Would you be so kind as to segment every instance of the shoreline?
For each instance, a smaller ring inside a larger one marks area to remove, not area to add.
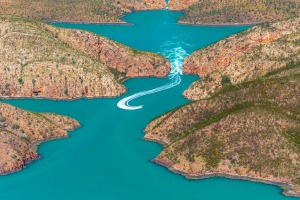
[[[293,184],[285,182],[269,180],[269,179],[258,178],[249,176],[243,176],[231,174],[222,173],[220,172],[214,173],[200,174],[196,174],[192,175],[174,168],[172,164],[160,160],[156,158],[155,158],[151,160],[151,161],[156,164],[160,165],[166,168],[172,172],[183,176],[187,179],[192,180],[198,180],[205,179],[209,178],[220,177],[237,180],[241,180],[255,182],[278,186],[282,190],[282,194],[286,196],[296,197],[300,197],[300,193],[297,193],[293,191]]]
[[[85,24],[89,25],[87,24],[98,25],[119,25],[131,26],[135,25],[124,21],[116,22],[101,22],[85,21],[70,21],[54,20],[41,20],[42,22],[47,23],[57,23],[74,24]]]
[[[72,97],[66,98],[62,97],[58,98],[54,97],[33,96],[0,96],[0,103],[1,101],[2,100],[22,100],[26,99],[39,100],[44,100],[63,101],[72,101],[84,99],[88,100],[99,99],[109,99],[118,98],[128,93],[128,88],[125,87],[125,90],[124,92],[114,96],[90,96]],[[168,77],[168,76],[170,72],[165,76],[148,76],[130,77],[124,77],[126,78],[121,81],[122,85],[125,86],[124,83],[126,81],[131,79],[142,78],[153,78],[162,79]]]
[[[218,24],[206,23],[198,24],[200,23],[195,23],[180,21],[179,21],[176,23],[180,25],[193,26],[201,26],[206,27],[204,26],[213,27],[226,27],[243,26],[253,26],[258,25],[266,22],[261,22],[245,23],[230,23]]]
[[[57,136],[46,139],[38,140],[28,145],[31,149],[37,152],[38,157],[35,158],[31,160],[23,160],[24,164],[25,165],[21,168],[17,168],[14,170],[7,171],[3,173],[0,173],[0,176],[6,176],[14,173],[19,172],[26,168],[26,164],[27,165],[33,162],[41,159],[42,158],[38,153],[37,151],[39,146],[40,145],[45,142],[47,142],[55,140],[64,139],[69,138],[69,134],[65,135],[67,136],[57,137]],[[77,126],[72,129],[65,129],[67,132],[74,131],[82,126],[80,125],[78,126]]]
[[[151,142],[157,143],[163,147],[164,149],[167,145],[168,147],[168,144],[159,140],[145,137],[141,138],[141,140]]]

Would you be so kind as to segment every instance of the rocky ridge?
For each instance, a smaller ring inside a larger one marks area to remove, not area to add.
[[[80,23],[125,23],[121,18],[124,14],[136,11],[145,10],[162,9],[166,7],[166,2],[163,0],[122,0],[118,1],[104,0],[76,0],[76,3],[72,0],[62,0],[58,1],[54,0],[50,0],[46,1],[42,0],[2,0],[0,3],[0,14],[11,14],[39,20],[58,21]]]
[[[67,131],[76,129],[80,126],[77,121],[67,117],[49,113],[38,113],[26,111],[4,103],[0,103],[0,174],[8,174],[25,168],[27,163],[40,158],[40,157],[36,151],[36,145],[45,141],[59,138],[68,137]]]
[[[120,72],[123,78],[144,77],[166,77],[170,70],[170,64],[168,60],[162,56],[154,53],[138,51],[128,47],[122,44],[102,36],[100,36],[90,32],[80,30],[56,28],[49,25],[45,25],[45,28],[53,33],[59,39],[67,44],[71,47],[80,51],[100,61],[110,67]]]
[[[292,61],[296,61],[300,59],[300,48],[299,44],[300,36],[300,18],[296,18],[288,20],[272,23],[268,23],[253,27],[244,32],[231,36],[216,43],[195,52],[190,56],[185,59],[183,66],[184,73],[189,74],[197,74],[201,79],[195,82],[184,92],[184,96],[193,100],[197,100],[209,97],[215,92],[228,84],[236,84],[255,79],[284,66]]]
[[[265,22],[272,22],[300,16],[300,10],[299,12],[300,5],[299,1],[295,0],[289,0],[285,1],[277,0],[244,0],[240,1],[236,0],[217,0],[219,1],[211,0],[183,0],[185,1],[177,0],[169,0],[169,8],[173,10],[184,10],[185,15],[181,18],[179,23],[192,24],[212,25],[237,24],[251,24]]]
[[[182,0],[184,1],[176,0],[169,0],[168,5],[168,9],[172,10],[176,10],[180,11],[188,9],[190,6],[199,2],[199,0]]]
[[[171,10],[184,11],[185,15],[180,19],[179,23],[190,24],[215,25],[234,24],[249,24],[275,21],[300,16],[300,3],[296,0],[245,0],[241,1],[235,0],[220,0],[216,1],[210,0],[171,0],[166,4],[165,0],[122,0],[118,1],[104,0],[77,0],[75,4],[73,0],[60,0],[62,1],[50,0],[46,1],[40,0],[5,0],[0,2],[0,13],[5,14],[11,14],[41,20],[77,23],[118,23],[123,24],[127,23],[121,19],[124,14],[137,11],[148,10],[163,9],[167,6]]]
[[[132,77],[143,76],[165,76],[169,73],[170,66],[169,62],[161,56],[151,53],[137,51],[103,37],[83,31],[55,28],[49,25],[19,17],[2,15],[0,19],[0,83],[0,96],[3,98],[20,98],[31,97],[60,99],[64,99],[106,97],[113,97],[118,96],[126,92],[126,88],[117,80],[126,76]]]
[[[300,62],[292,67],[282,68],[260,79],[226,87],[208,99],[195,101],[169,112],[151,121],[145,130],[146,134],[144,139],[159,142],[164,146],[164,150],[155,158],[153,162],[163,165],[172,171],[193,179],[217,176],[263,182],[277,185],[283,188],[286,195],[295,196],[300,196],[300,165],[299,161],[300,153],[300,112],[299,108],[300,102]]]
[[[166,167],[173,172],[181,174],[187,178],[198,179],[217,176],[263,182],[280,186],[283,190],[285,195],[300,197],[300,165],[299,161],[300,153],[300,64],[299,56],[300,44],[299,19],[292,19],[284,21],[257,26],[236,35],[227,38],[194,53],[184,61],[184,72],[198,74],[202,79],[192,84],[189,89],[183,94],[194,101],[173,110],[152,120],[146,128],[144,139],[157,142],[163,145],[164,149],[153,161]]]

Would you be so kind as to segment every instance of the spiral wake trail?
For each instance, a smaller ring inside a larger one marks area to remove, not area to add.
[[[130,96],[124,98],[117,103],[117,106],[122,109],[129,110],[135,110],[143,108],[143,105],[133,106],[130,105],[129,102],[140,97],[155,93],[172,88],[180,84],[181,80],[182,68],[182,64],[184,59],[187,55],[186,51],[179,45],[178,44],[179,47],[169,49],[171,45],[175,45],[169,42],[167,42],[160,47],[163,49],[162,54],[170,60],[171,64],[171,70],[168,76],[169,80],[167,84],[150,90],[144,91],[139,92]]]

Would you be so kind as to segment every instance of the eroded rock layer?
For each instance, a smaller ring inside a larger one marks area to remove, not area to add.
[[[194,4],[199,2],[199,0],[169,0],[168,5],[168,9],[173,10],[185,10],[190,6]]]
[[[79,127],[79,123],[77,121],[70,118],[59,115],[47,113],[38,113],[26,111],[4,103],[0,103],[0,174],[8,174],[20,170],[25,167],[25,164],[39,158],[39,156],[36,151],[36,145],[41,142],[53,139],[67,137],[68,135],[67,130],[73,130]]]
[[[280,185],[285,191],[285,195],[300,196],[300,121],[300,62],[290,67],[274,71],[262,79],[243,83],[233,86],[228,86],[206,100],[195,101],[167,113],[155,119],[147,125],[145,139],[158,142],[164,145],[164,150],[153,161],[189,178],[205,178],[215,176],[223,176],[231,178],[251,180]]]
[[[236,84],[252,80],[267,74],[269,72],[280,68],[293,61],[297,62],[300,58],[300,47],[299,43],[300,37],[300,18],[296,18],[289,20],[256,26],[244,32],[231,36],[205,48],[197,51],[185,59],[183,66],[184,73],[189,74],[196,74],[200,76],[201,80],[195,82],[183,93],[187,98],[195,100],[206,98],[215,92],[228,84]]]
[[[0,13],[5,14],[12,14],[35,19],[42,20],[48,20],[68,22],[85,23],[124,23],[120,18],[126,13],[136,11],[145,10],[162,9],[166,7],[166,2],[163,0],[122,0],[118,1],[110,0],[76,0],[76,3],[72,0],[50,0],[46,1],[42,0],[2,0],[0,3]]]
[[[49,25],[45,25],[46,29],[50,31],[56,35],[59,39],[66,43],[70,46],[100,61],[110,67],[115,69],[119,72],[124,76],[128,78],[137,77],[166,77],[170,70],[170,64],[168,60],[162,56],[154,53],[138,51],[128,47],[120,43],[113,41],[101,36],[88,32],[80,30],[68,29],[59,29]]]
[[[288,0],[284,1],[278,0],[200,0],[169,0],[169,8],[173,10],[184,10],[185,15],[180,19],[180,23],[195,24],[211,25],[226,24],[250,24],[264,22],[271,22],[285,19],[293,17],[300,17],[300,4],[298,0]]]
[[[162,77],[167,75],[170,69],[170,65],[166,58],[156,54],[137,51],[103,37],[83,31],[64,29],[60,29],[38,22],[28,20],[23,18],[3,15],[0,19],[0,96],[4,98],[43,97],[41,98],[70,99],[85,97],[89,98],[100,97],[113,97],[118,96],[124,93],[127,89],[118,81],[122,78],[144,76],[151,76]]]

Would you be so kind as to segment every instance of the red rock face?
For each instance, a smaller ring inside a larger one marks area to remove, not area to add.
[[[23,98],[28,97],[62,99],[109,97],[119,96],[126,92],[126,87],[119,82],[128,77],[150,77],[148,76],[162,77],[167,76],[170,70],[170,64],[167,59],[157,54],[146,52],[137,51],[119,43],[97,35],[85,31],[66,29],[59,29],[52,26],[39,23],[33,23],[18,17],[7,16],[0,20],[0,37],[5,37],[5,40],[0,40],[0,55],[4,58],[0,60],[0,96],[6,98]]]
[[[170,0],[168,4],[168,8],[171,10],[184,10],[188,8],[190,6],[200,1],[198,0]]]
[[[25,167],[25,164],[30,162],[39,158],[39,156],[36,151],[37,142],[41,142],[52,139],[58,138],[67,137],[68,135],[66,130],[72,130],[80,126],[77,121],[70,118],[55,114],[33,113],[2,103],[0,103],[0,174],[8,174],[20,170]]]
[[[133,7],[135,11],[146,10],[162,9],[166,7],[166,3],[165,0],[141,0],[143,1],[135,0],[129,0],[125,1],[121,1],[121,4],[125,7]]]
[[[58,34],[59,39],[65,42],[72,47],[81,51],[100,61],[110,67],[115,69],[119,72],[124,74],[127,77],[163,77],[167,76],[170,70],[170,65],[169,61],[165,58],[157,54],[145,52],[137,51],[125,46],[121,44],[95,34],[88,32],[77,30],[57,29],[51,26],[46,26],[47,29]]]
[[[195,74],[203,77],[215,70],[225,68],[230,65],[239,60],[248,52],[254,48],[258,46],[263,44],[267,44],[277,40],[282,36],[278,33],[269,33],[267,32],[263,34],[255,33],[248,38],[244,40],[233,42],[231,47],[222,51],[216,53],[211,59],[210,55],[198,57],[198,58],[192,56],[185,59],[183,67],[183,72],[187,74]]]
[[[76,0],[76,5],[74,5],[74,1],[40,0],[0,0],[0,14],[10,14],[42,20],[49,20],[65,22],[86,23],[124,23],[121,18],[124,14],[129,13],[135,11],[145,10],[162,9],[166,7],[166,3],[165,0],[95,0]]]
[[[185,59],[183,66],[183,72],[187,74],[196,74],[207,81],[196,81],[183,93],[187,98],[195,100],[209,97],[212,94],[217,90],[222,88],[221,80],[225,76],[230,79],[232,84],[236,84],[253,80],[262,76],[269,72],[283,67],[290,62],[300,59],[299,46],[293,41],[297,41],[299,37],[300,18],[293,19],[265,25],[256,26],[240,34],[237,34],[222,40],[214,44],[195,52],[190,56]]]

